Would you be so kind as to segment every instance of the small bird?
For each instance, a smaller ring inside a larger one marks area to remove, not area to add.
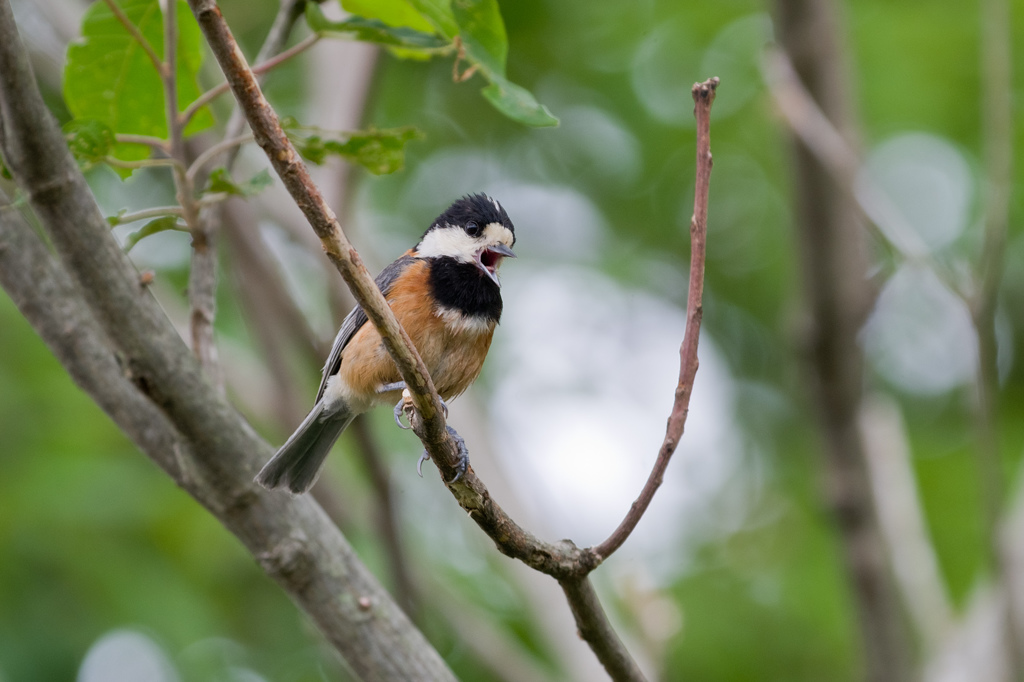
[[[503,308],[497,271],[504,257],[514,257],[515,230],[503,206],[485,194],[472,194],[457,200],[431,224],[416,246],[385,268],[374,280],[421,355],[443,402],[462,394],[479,375]],[[406,387],[379,334],[361,307],[356,305],[343,322],[324,367],[314,407],[291,436],[259,473],[255,481],[268,488],[286,487],[294,493],[304,493],[314,484],[325,458],[338,437],[356,416],[380,404],[397,402],[395,409],[396,421],[401,416],[401,391]]]

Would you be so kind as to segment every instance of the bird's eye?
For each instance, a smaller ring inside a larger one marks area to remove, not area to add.
[[[482,232],[481,228],[477,222],[473,221],[469,221],[466,225],[465,230],[469,236],[474,237],[478,237]]]

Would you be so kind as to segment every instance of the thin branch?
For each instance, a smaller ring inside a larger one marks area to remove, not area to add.
[[[787,126],[835,179],[837,185],[847,193],[851,202],[860,212],[866,226],[870,228],[874,237],[887,244],[906,262],[921,265],[932,271],[952,291],[962,297],[962,287],[953,273],[932,257],[929,247],[884,190],[867,173],[859,174],[862,164],[859,154],[827,117],[799,78],[791,61],[783,50],[767,48],[760,64],[763,79],[778,111]]]
[[[282,52],[276,56],[259,63],[250,69],[254,74],[261,75],[310,48],[320,40],[319,34],[311,34],[291,48]],[[205,92],[188,106],[179,116],[182,125],[186,125],[200,109],[208,104],[218,97],[230,91],[231,87],[229,82],[224,82]]]
[[[209,231],[203,221],[194,193],[193,177],[187,172],[187,153],[184,142],[184,126],[179,120],[177,89],[177,0],[162,0],[165,61],[167,68],[161,77],[164,93],[165,115],[169,133],[170,156],[177,161],[173,174],[177,199],[183,210],[183,217],[192,237],[191,263],[187,290],[190,307],[190,338],[193,351],[215,386],[223,391],[223,375],[217,355],[213,326],[216,313],[217,252]]]
[[[713,163],[710,147],[710,113],[720,79],[713,78],[693,85],[692,92],[697,129],[696,164],[696,182],[693,213],[690,226],[691,244],[691,256],[687,305],[687,318],[683,341],[680,350],[680,370],[673,408],[669,417],[665,437],[652,471],[642,491],[619,526],[609,538],[592,550],[600,560],[604,560],[623,544],[644,514],[662,481],[669,462],[683,434],[698,363],[697,351],[703,310],[702,303],[705,263],[709,185]]]
[[[218,156],[225,152],[233,149],[253,140],[253,135],[249,133],[228,138],[212,146],[203,152],[193,161],[188,170],[186,176],[191,183],[195,183],[196,175],[208,164]]]
[[[135,144],[146,145],[159,152],[166,154],[170,154],[170,146],[168,141],[155,137],[142,135],[126,134],[115,134],[115,142],[126,144]]]
[[[140,45],[154,66],[158,74],[162,77],[166,76],[168,68],[168,64],[161,60],[152,46],[134,23],[133,24],[117,3],[113,0],[104,0],[105,4],[109,7],[116,18],[124,27],[136,42]]]
[[[940,651],[955,622],[954,609],[942,576],[936,551],[930,537],[914,474],[911,450],[899,405],[885,395],[875,395],[864,401],[858,420],[867,457],[867,469],[878,510],[880,526],[907,611],[913,623],[925,657],[933,656]]]
[[[571,608],[581,638],[588,643],[614,682],[643,682],[645,678],[608,621],[590,579],[585,576],[559,580]]]
[[[179,206],[164,206],[141,210],[136,212],[126,213],[115,216],[116,220],[115,225],[120,225],[151,218],[155,218],[169,216],[183,217],[183,209]]]
[[[119,248],[36,85],[7,0],[0,0],[0,110],[5,159],[73,280],[73,286],[85,294],[69,303],[91,311],[117,353],[97,377],[98,385],[133,386],[140,405],[152,406],[135,438],[157,438],[164,419],[174,427],[187,447],[176,449],[174,440],[145,450],[243,542],[264,569],[301,605],[362,679],[454,680],[445,664],[355,556],[337,529],[310,499],[263,491],[251,479],[273,451],[212,387],[128,259]],[[78,342],[75,327],[57,313],[69,302],[39,307],[43,312],[54,311],[48,322],[69,342]],[[35,286],[48,274],[28,263],[0,267],[0,275],[32,272]],[[23,247],[6,248],[7,240],[0,237],[0,257],[25,255]],[[118,407],[119,415],[135,410],[127,397]],[[98,401],[107,399],[93,392]],[[117,421],[127,431],[130,425]]]
[[[981,56],[983,137],[986,190],[984,209],[984,236],[978,271],[979,284],[976,299],[971,307],[973,320],[978,339],[978,352],[976,417],[978,437],[977,458],[986,531],[988,562],[995,583],[999,585],[1003,598],[1001,609],[1002,640],[1011,680],[1024,680],[1024,642],[1022,638],[1022,625],[1016,612],[1016,589],[1008,567],[1001,534],[1006,492],[1006,480],[999,442],[999,387],[998,352],[995,326],[999,290],[1004,268],[1012,183],[1013,124],[1012,119],[1011,33],[1012,27],[1009,3],[1005,0],[983,0],[981,4],[982,26]]]
[[[133,170],[152,167],[184,168],[176,159],[168,158],[145,159],[133,161],[124,161],[111,156],[103,157],[103,163],[115,167]]]

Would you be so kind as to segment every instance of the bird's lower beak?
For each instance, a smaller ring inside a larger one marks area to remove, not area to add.
[[[500,283],[497,276],[497,269],[503,257],[516,258],[515,253],[508,247],[503,244],[497,244],[483,249],[477,254],[476,262],[479,268],[493,281],[500,286]]]

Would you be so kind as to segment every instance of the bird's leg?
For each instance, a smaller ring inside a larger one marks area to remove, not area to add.
[[[455,468],[456,473],[450,481],[446,481],[446,484],[453,484],[462,478],[468,469],[469,463],[469,454],[464,439],[450,426],[446,426],[446,430],[456,444],[459,458]],[[422,465],[424,461],[430,460],[429,452],[424,450],[417,464],[417,472],[422,478]]]
[[[397,403],[393,412],[395,422],[401,429],[410,429],[412,425],[406,426],[402,421],[402,417],[406,400],[405,393]],[[377,390],[377,394],[382,395],[393,391],[400,390],[407,391],[407,387],[404,381],[382,384]]]
[[[407,426],[403,424],[401,418],[405,409],[406,402],[410,398],[404,393],[402,397],[395,406],[393,413],[396,424],[403,429],[407,429],[411,428],[411,424]],[[405,381],[400,381],[380,385],[375,393],[381,395],[398,390],[408,391]],[[444,416],[447,420],[449,409],[445,401],[439,398]]]

